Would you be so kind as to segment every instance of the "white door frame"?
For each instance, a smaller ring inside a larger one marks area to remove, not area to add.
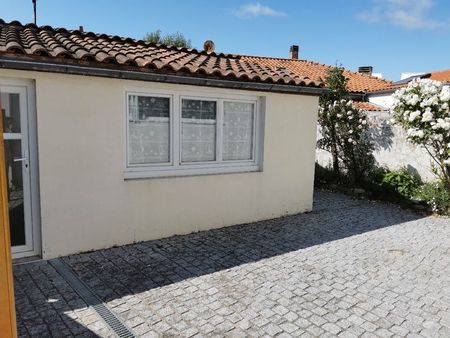
[[[22,149],[22,155],[27,158],[28,168],[24,169],[23,181],[24,187],[24,208],[25,226],[30,228],[26,232],[26,244],[21,246],[12,247],[12,254],[13,258],[41,255],[41,234],[40,211],[39,188],[38,163],[37,128],[37,120],[35,98],[35,88],[34,81],[30,80],[22,79],[0,78],[0,92],[8,92],[19,93],[20,97],[21,123],[22,144],[28,145],[28,151]],[[30,188],[25,188],[26,183]],[[22,166],[26,166],[25,161]],[[26,208],[25,204],[29,205]]]

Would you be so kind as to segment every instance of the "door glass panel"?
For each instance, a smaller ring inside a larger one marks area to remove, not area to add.
[[[5,159],[7,182],[7,188],[9,211],[11,246],[17,246],[26,245],[26,232],[25,217],[24,196],[23,173],[23,164],[22,141],[20,111],[20,94],[14,93],[3,93],[0,94],[1,111],[3,120],[4,136]]]
[[[25,234],[24,207],[23,190],[22,162],[15,162],[14,159],[22,157],[21,144],[21,140],[5,140],[5,156],[8,194],[9,212],[10,226],[11,242],[11,246],[26,245]]]
[[[1,96],[2,109],[3,127],[5,133],[21,133],[20,122],[21,124],[20,117],[19,101],[20,97],[19,94],[2,93]]]

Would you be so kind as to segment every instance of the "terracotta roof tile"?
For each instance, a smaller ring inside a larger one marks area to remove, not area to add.
[[[389,110],[385,108],[375,104],[369,102],[357,101],[353,101],[353,106],[358,109],[365,111],[386,111]]]
[[[245,60],[253,62],[276,69],[285,69],[289,72],[291,72],[300,76],[306,76],[312,80],[323,82],[327,72],[332,66],[327,65],[305,60],[289,59],[265,57],[253,56],[242,56],[242,60]],[[385,87],[391,84],[393,82],[382,79],[364,74],[349,71],[345,69],[344,74],[349,80],[348,83],[348,87],[351,92],[358,93],[362,93],[372,89]]]
[[[89,32],[44,26],[39,27],[33,24],[23,25],[17,21],[6,23],[0,19],[0,56],[23,57],[44,61],[63,63],[80,63],[95,66],[101,65],[119,67],[131,67],[135,70],[169,73],[181,73],[192,76],[201,77],[226,78],[228,80],[234,80],[299,86],[318,87],[323,87],[323,83],[316,77],[309,77],[310,72],[290,71],[280,70],[268,64],[263,64],[239,55],[208,52],[149,43],[139,40]]]
[[[431,74],[430,79],[443,82],[450,83],[450,69],[445,70],[437,71],[431,72]]]
[[[425,73],[422,75],[417,75],[416,77],[419,77],[432,80],[439,81],[446,83],[450,83],[450,69],[446,69],[448,70],[434,71],[430,73]],[[375,92],[381,90],[395,90],[400,88],[405,87],[408,85],[409,81],[408,82],[396,83],[389,84],[383,87],[379,88],[374,88],[367,91],[371,92]],[[412,78],[410,79],[415,78],[415,77],[410,77]]]

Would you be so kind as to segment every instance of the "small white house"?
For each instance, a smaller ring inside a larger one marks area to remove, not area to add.
[[[286,71],[243,60],[241,56],[156,45],[128,38],[61,29],[0,21],[0,94],[6,157],[13,257],[41,256],[45,259],[73,253],[282,216],[312,210],[317,111],[322,83]]]

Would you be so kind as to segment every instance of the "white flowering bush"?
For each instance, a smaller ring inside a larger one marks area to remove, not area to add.
[[[370,172],[375,162],[372,154],[373,146],[369,138],[367,116],[361,111],[353,106],[353,102],[347,98],[346,83],[342,68],[335,68],[330,70],[326,79],[327,85],[330,91],[322,96],[320,100],[319,113],[319,123],[321,127],[322,138],[318,142],[318,147],[330,152],[333,158],[333,166],[336,174],[345,174],[351,181],[354,185],[362,185],[366,175]]]
[[[433,169],[442,179],[450,190],[450,86],[445,86],[440,82],[427,79],[419,79],[410,82],[407,87],[399,89],[394,93],[393,118],[394,122],[403,127],[406,131],[408,140],[413,143],[424,147],[430,155],[434,161]]]

